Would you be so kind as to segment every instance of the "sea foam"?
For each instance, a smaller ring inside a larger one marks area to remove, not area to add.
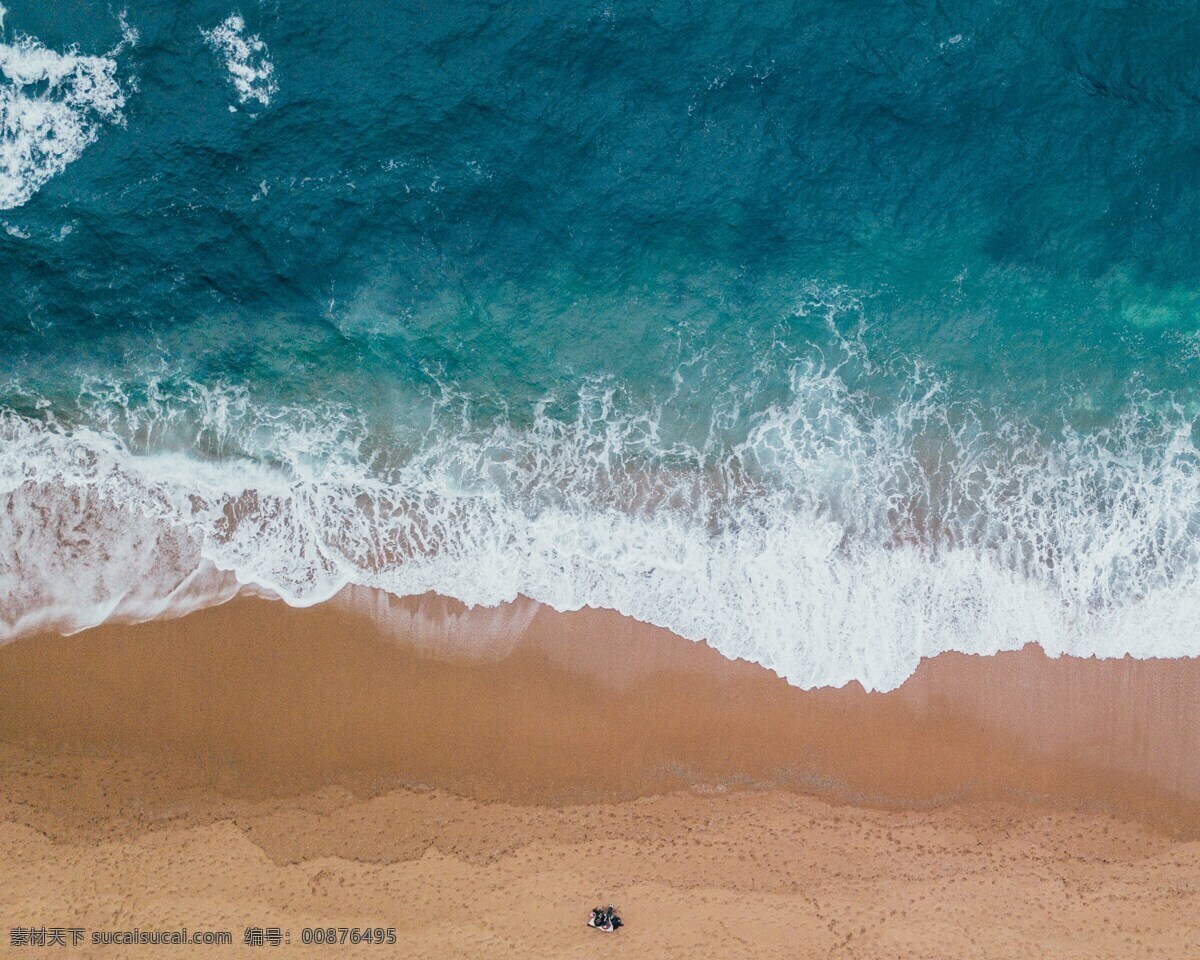
[[[43,185],[80,157],[87,146],[95,141],[104,125],[124,123],[125,92],[117,78],[118,56],[137,41],[137,33],[122,20],[123,40],[103,56],[84,56],[74,46],[61,53],[48,48],[37,39],[19,33],[8,39],[4,32],[6,11],[0,6],[0,210],[23,206]]]
[[[214,28],[200,31],[207,42],[223,59],[223,64],[240,104],[245,105],[255,101],[263,107],[268,106],[277,90],[274,65],[270,58],[268,47],[258,34],[246,35],[246,23],[240,14],[234,12]]]
[[[884,413],[848,388],[836,369],[804,364],[794,371],[789,399],[761,410],[737,444],[697,446],[664,441],[657,412],[623,410],[607,388],[580,397],[572,419],[536,410],[524,425],[498,421],[472,425],[461,409],[428,410],[384,445],[357,416],[339,410],[263,410],[243,392],[200,387],[141,389],[136,404],[120,389],[92,391],[73,425],[9,412],[0,419],[0,583],[5,597],[0,628],[7,639],[35,629],[77,630],[104,620],[174,615],[251,589],[302,606],[324,601],[352,583],[407,597],[434,592],[486,607],[525,596],[560,610],[608,607],[761,664],[803,687],[859,681],[872,690],[896,687],[927,657],[948,650],[987,654],[1037,641],[1049,654],[1171,656],[1200,654],[1200,460],[1187,416],[1148,399],[1107,430],[1049,436],[1018,424],[994,424],[946,402],[938,383],[917,376]]]

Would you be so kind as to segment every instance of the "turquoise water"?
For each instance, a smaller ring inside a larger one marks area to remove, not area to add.
[[[1200,19],[1175,3],[701,4],[129,3],[6,2],[0,45],[0,475],[0,626],[4,635],[177,613],[248,589],[312,604],[355,582],[403,595],[433,590],[487,605],[525,594],[556,607],[608,606],[769,666],[799,684],[897,685],[922,657],[948,648],[989,652],[1037,640],[1053,654],[1200,654],[1200,469],[1195,428],[1200,353]]]

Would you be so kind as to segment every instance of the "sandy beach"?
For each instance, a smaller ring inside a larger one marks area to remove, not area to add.
[[[336,955],[440,957],[742,956],[817,957],[1178,957],[1200,948],[1200,785],[1199,666],[1193,661],[1047,659],[1036,647],[986,658],[941,655],[895,692],[869,695],[856,686],[802,692],[753,664],[727,661],[709,648],[601,611],[559,614],[528,601],[474,612],[436,596],[401,602],[359,590],[305,611],[249,598],[173,620],[21,640],[0,649],[0,859],[7,864],[0,887],[7,927],[231,930],[233,946],[189,946],[190,955],[241,956],[246,927],[277,928],[290,939],[272,952],[310,956],[323,948],[300,942],[305,927],[396,927],[399,946],[339,944]],[[614,901],[628,925],[612,937],[585,928],[588,908]],[[82,943],[78,955],[146,957],[182,948]],[[592,670],[602,649],[610,670]]]

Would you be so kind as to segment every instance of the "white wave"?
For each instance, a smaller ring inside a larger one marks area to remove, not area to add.
[[[258,411],[244,393],[196,388],[170,395],[152,383],[135,401],[121,391],[93,391],[84,400],[86,429],[5,413],[0,419],[0,634],[7,639],[36,628],[77,629],[113,617],[158,616],[225,599],[244,585],[302,606],[322,602],[351,583],[405,597],[434,592],[487,607],[524,596],[562,610],[607,607],[769,667],[802,687],[859,681],[872,690],[896,687],[927,657],[950,649],[983,654],[1037,642],[1050,654],[1172,656],[1200,654],[1200,461],[1186,417],[1135,410],[1113,430],[1052,440],[1013,425],[987,430],[946,403],[937,384],[914,377],[910,389],[882,414],[852,393],[833,370],[798,369],[789,402],[761,411],[741,443],[724,456],[663,440],[656,415],[623,413],[604,390],[581,398],[573,421],[538,411],[530,426],[473,427],[461,418],[428,416],[428,433],[405,433],[392,464],[355,417],[336,412]],[[144,452],[170,446],[209,451],[206,456]]]
[[[128,46],[136,43],[137,34],[127,26],[122,15],[123,40],[104,56],[84,56],[74,46],[61,53],[47,48],[38,39],[17,33],[10,42],[0,42],[0,210],[16,208],[26,203],[44,184],[80,157],[106,124],[122,124],[126,96],[117,78],[118,56]],[[3,32],[6,11],[0,8],[0,36]]]
[[[265,107],[270,105],[271,99],[277,91],[274,65],[270,58],[268,47],[258,34],[245,35],[246,24],[240,14],[234,12],[212,30],[201,30],[202,34],[211,47],[223,58],[223,63],[241,105],[255,101]]]

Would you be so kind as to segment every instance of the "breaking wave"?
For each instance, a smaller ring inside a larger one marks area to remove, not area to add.
[[[210,30],[201,30],[202,35],[215,52],[223,58],[223,65],[241,105],[247,105],[253,101],[264,107],[269,106],[272,96],[277,92],[277,83],[266,43],[257,34],[245,35],[246,25],[242,15],[235,13]]]
[[[81,156],[86,147],[95,141],[104,125],[124,123],[125,92],[117,79],[118,55],[137,42],[137,33],[121,19],[123,41],[103,56],[87,56],[73,46],[62,53],[49,49],[39,39],[16,32],[10,39],[5,36],[6,9],[0,8],[0,211],[20,207],[48,182]]]
[[[434,591],[472,605],[494,605],[524,595],[562,610],[602,606],[711,644],[727,656],[753,660],[806,687],[860,681],[868,688],[889,689],[901,683],[923,658],[949,649],[986,654],[1036,641],[1050,654],[1170,656],[1200,654],[1200,553],[1200,456],[1185,412],[1146,396],[1106,431],[1045,433],[948,401],[943,386],[915,370],[887,407],[850,388],[838,369],[803,363],[793,371],[788,399],[756,413],[734,443],[714,419],[708,443],[670,441],[660,410],[627,410],[617,391],[596,383],[572,400],[570,415],[548,400],[526,418],[473,422],[467,403],[441,398],[384,431],[347,411],[266,409],[241,391],[168,383],[86,390],[71,422],[38,410],[36,400],[0,416],[0,575],[2,636],[177,614],[253,589],[297,605],[317,604],[352,583],[404,596]]]

